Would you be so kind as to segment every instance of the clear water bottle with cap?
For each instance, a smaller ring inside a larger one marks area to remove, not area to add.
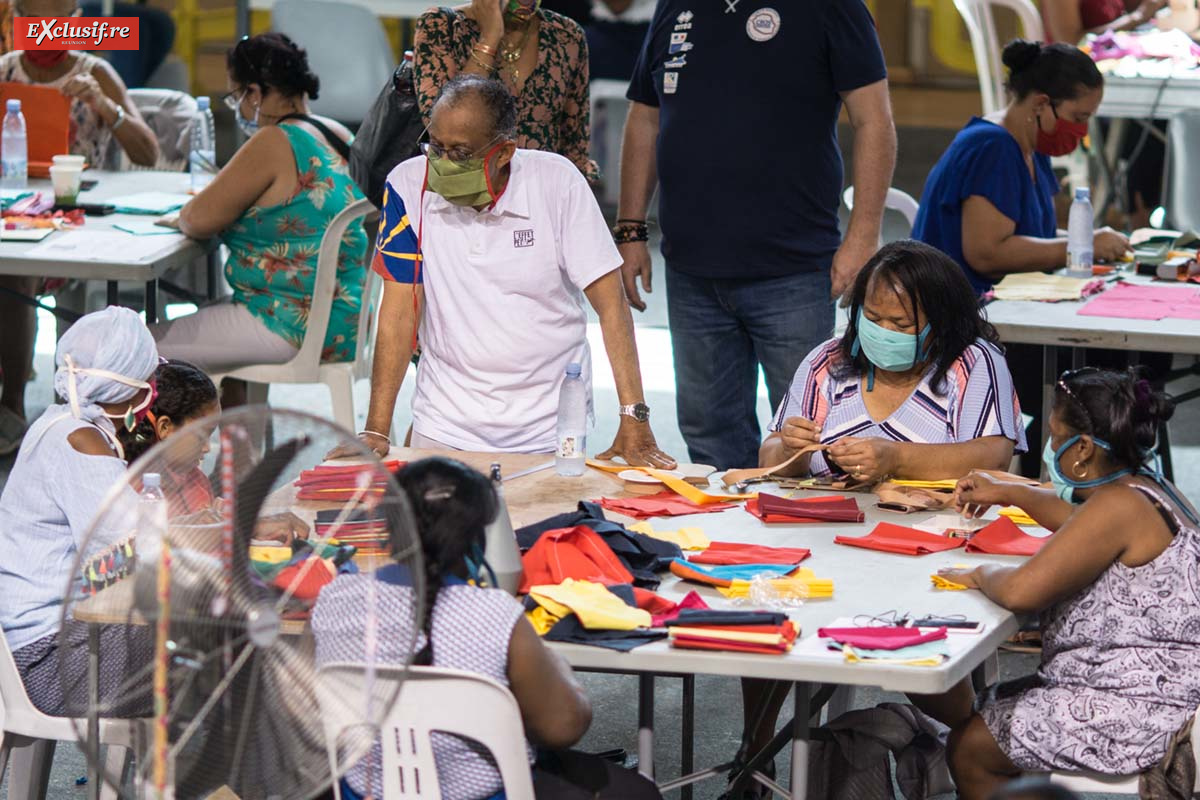
[[[140,495],[137,535],[139,554],[154,554],[158,552],[161,542],[166,535],[168,523],[168,508],[161,484],[161,476],[157,473],[147,473],[142,476],[142,491]],[[150,556],[150,561],[155,557]]]
[[[491,468],[491,479],[498,501],[498,512],[496,517],[487,527],[485,533],[485,559],[495,575],[497,587],[515,596],[520,588],[523,576],[521,556],[507,507],[502,482],[500,463],[492,463]]]
[[[6,106],[6,112],[0,137],[0,187],[11,189],[22,189],[27,188],[28,156],[26,123],[21,108],[21,101],[17,99],[8,99]]]
[[[209,96],[196,97],[198,109],[191,133],[189,160],[191,181],[191,192],[197,194],[210,184],[217,173],[216,158],[215,127]]]
[[[557,420],[556,472],[561,476],[581,476],[585,469],[587,406],[586,388],[581,376],[581,367],[579,363],[572,362],[567,366],[565,376],[560,391]]]
[[[1076,277],[1091,277],[1093,261],[1093,212],[1090,200],[1090,189],[1086,187],[1078,187],[1069,213],[1067,259],[1067,274]]]

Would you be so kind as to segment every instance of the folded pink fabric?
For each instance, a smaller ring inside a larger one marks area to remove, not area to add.
[[[923,632],[917,628],[889,626],[881,627],[822,628],[817,631],[819,637],[832,639],[838,643],[864,649],[895,650],[947,638],[947,629],[942,627],[929,632]]]
[[[973,534],[966,546],[966,552],[999,555],[1010,555],[1031,556],[1038,552],[1048,539],[1031,536],[1023,531],[1008,517],[1001,517]]]

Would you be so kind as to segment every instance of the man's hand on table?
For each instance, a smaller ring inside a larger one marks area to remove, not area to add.
[[[595,456],[599,460],[610,460],[618,456],[622,457],[630,466],[643,466],[667,470],[674,469],[677,465],[677,461],[659,449],[652,431],[648,422],[639,422],[627,416],[622,416],[617,434],[611,447],[606,451]]]
[[[372,452],[381,459],[386,458],[391,448],[391,443],[387,438],[378,434],[363,432],[358,435],[357,439],[361,446]],[[358,458],[362,456],[361,450],[348,443],[334,448],[325,455],[326,460],[331,460],[345,458]]]
[[[302,519],[289,511],[260,518],[255,529],[254,538],[259,540],[274,541],[290,546],[295,539],[307,539],[309,534],[309,527]]]

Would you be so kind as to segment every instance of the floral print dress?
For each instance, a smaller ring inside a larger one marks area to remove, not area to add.
[[[346,163],[324,142],[297,125],[285,123],[278,126],[287,134],[299,172],[296,193],[283,203],[267,207],[252,206],[220,238],[230,250],[224,273],[233,290],[233,302],[243,305],[270,330],[298,348],[302,345],[315,284],[318,255],[323,236],[334,216],[364,196],[348,174]],[[357,330],[364,282],[368,239],[361,225],[348,226],[339,251],[337,279],[322,361],[351,361],[355,359]]]
[[[527,77],[516,98],[518,147],[559,153],[573,162],[591,184],[599,179],[599,168],[589,157],[590,133],[589,71],[587,45],[583,30],[574,20],[541,8],[537,41],[537,66]],[[469,60],[472,48],[478,43],[481,33],[479,25],[460,11],[448,8],[433,8],[418,19],[414,39],[414,65],[417,99],[427,126],[434,103],[442,86],[458,74],[460,67]]]

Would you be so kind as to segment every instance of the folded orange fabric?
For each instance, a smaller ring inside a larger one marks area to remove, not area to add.
[[[522,556],[523,576],[520,593],[527,594],[532,586],[547,584],[556,585],[568,578],[594,582],[607,586],[633,583],[633,577],[602,538],[590,528],[580,525],[574,527],[548,531],[542,534],[535,545]]]
[[[1032,556],[1044,546],[1049,537],[1041,538],[1024,533],[1010,518],[1002,517],[974,533],[966,546],[966,552],[999,555],[1009,555]]]
[[[889,523],[879,523],[868,535],[860,537],[837,536],[834,541],[839,544],[907,555],[921,555],[955,549],[964,546],[964,540],[952,538]]]

